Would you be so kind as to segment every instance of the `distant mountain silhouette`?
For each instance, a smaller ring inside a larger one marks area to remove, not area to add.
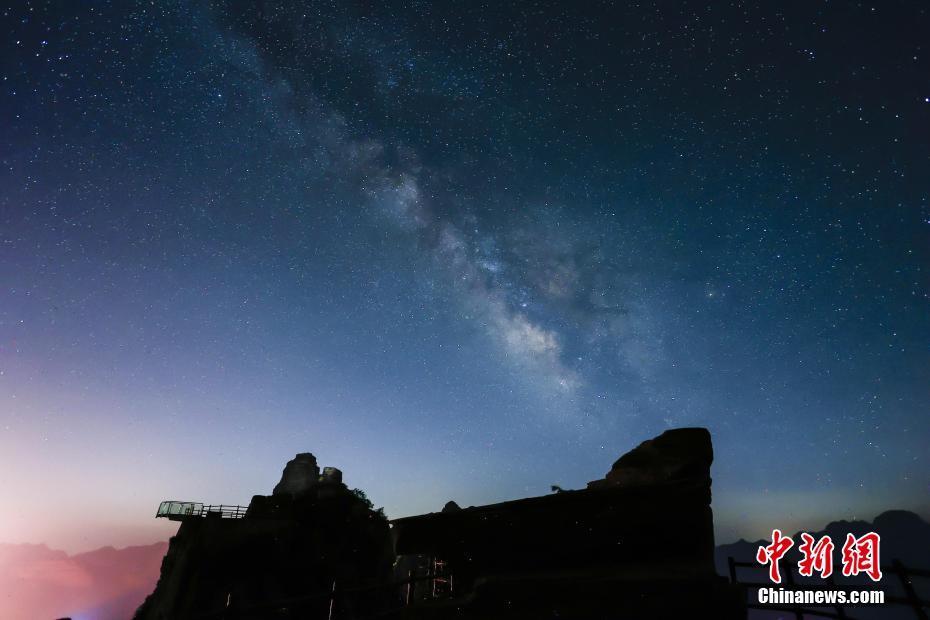
[[[860,520],[830,522],[822,531],[809,533],[817,538],[829,534],[836,546],[834,552],[838,561],[839,552],[848,532],[860,536],[870,531],[878,532],[881,537],[880,553],[883,565],[897,559],[909,566],[927,568],[930,563],[930,525],[914,512],[901,510],[890,510],[880,514],[871,522]],[[740,561],[752,561],[759,546],[768,544],[772,541],[761,540],[752,542],[741,540],[734,543],[717,545],[716,562],[718,572],[723,575],[727,575],[727,557],[732,556]],[[799,531],[793,535],[796,546],[789,551],[788,555],[794,562],[799,558],[797,546],[800,541]],[[841,566],[837,561],[834,566]]]
[[[890,565],[893,560],[898,560],[910,568],[930,569],[930,524],[913,512],[902,510],[890,510],[880,514],[871,522],[860,520],[830,522],[822,531],[809,533],[817,539],[829,534],[834,543],[834,577],[838,584],[855,584],[874,585],[867,577],[845,578],[841,575],[841,549],[848,533],[860,536],[873,530],[881,536],[880,561],[883,566]],[[718,545],[715,554],[715,563],[719,574],[728,575],[728,556],[743,562],[754,562],[758,546],[769,544],[772,540],[747,541],[742,539],[734,543]],[[867,608],[859,606],[853,615],[864,620],[880,620],[909,619],[914,617],[914,612],[902,607]],[[902,590],[896,576],[885,575],[879,586],[888,595],[902,595]],[[767,579],[766,572],[761,567],[757,570],[741,569],[738,574],[741,581],[763,581]],[[782,567],[793,566],[796,574],[796,563],[801,558],[798,548],[801,540],[799,531],[793,534],[795,545],[786,555],[788,563]],[[749,620],[786,617],[784,612],[755,612],[750,610]],[[930,582],[918,578],[914,583],[917,593],[924,598],[930,597]],[[808,581],[823,583],[816,575]]]
[[[38,544],[0,544],[0,618],[7,620],[39,620],[70,616],[100,620],[124,620],[130,617],[154,585],[157,579],[162,559],[167,549],[167,541],[150,545],[121,548],[108,547],[73,555]]]

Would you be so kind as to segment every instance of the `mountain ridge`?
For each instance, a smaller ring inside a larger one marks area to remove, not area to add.
[[[33,620],[37,618],[78,617],[87,616],[99,620],[120,620],[130,617],[154,585],[167,547],[167,540],[144,545],[131,545],[120,548],[109,546],[73,554],[51,548],[45,543],[0,543],[0,618],[7,620]]]

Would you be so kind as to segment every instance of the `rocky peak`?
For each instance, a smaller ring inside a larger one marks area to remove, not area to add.
[[[713,460],[713,450],[709,431],[704,428],[681,428],[666,431],[657,437],[643,442],[638,446],[618,459],[603,479],[589,483],[589,488],[594,488],[613,485],[632,486],[689,480],[698,481],[709,480],[710,466]]]
[[[315,486],[320,481],[320,471],[315,456],[311,453],[299,453],[285,465],[280,482],[273,488],[273,495],[290,495],[295,496],[303,493]]]

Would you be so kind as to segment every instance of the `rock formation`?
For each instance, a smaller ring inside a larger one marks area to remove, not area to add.
[[[707,429],[671,429],[619,458],[604,479],[590,483],[585,490],[568,490],[545,496],[393,520],[395,547],[405,571],[452,576],[441,588],[450,590],[448,599],[435,601],[435,587],[416,585],[411,599],[429,603],[408,608],[405,618],[610,618],[614,620],[649,618],[697,618],[734,619],[746,617],[741,592],[715,573],[710,467],[714,454]]]
[[[614,485],[629,486],[669,483],[678,480],[710,484],[710,467],[713,460],[713,452],[710,434],[705,428],[681,428],[668,430],[657,437],[643,442],[638,446],[618,459],[603,479],[590,482],[587,488],[603,488]]]
[[[359,590],[355,594],[339,596],[338,618],[362,618],[390,606],[385,600],[388,590],[370,587],[390,582],[393,555],[388,522],[341,482],[341,472],[332,468],[328,476],[320,477],[314,456],[305,452],[289,462],[272,496],[254,496],[243,519],[196,516],[183,520],[176,536],[172,537],[157,586],[136,613],[135,620],[183,620],[187,618],[327,618],[333,588],[341,592]]]
[[[190,617],[245,618],[421,619],[470,618],[474,619],[609,618],[613,620],[700,617],[735,620],[746,617],[742,593],[715,574],[710,467],[713,457],[710,435],[705,429],[672,429],[619,457],[604,479],[589,483],[589,488],[465,509],[449,501],[441,512],[394,520],[390,526],[360,491],[348,491],[335,467],[320,472],[313,454],[299,454],[288,463],[271,496],[255,496],[242,519],[224,519],[218,511],[204,516],[175,513],[183,522],[168,551],[157,588],[135,615],[138,620],[183,620]]]
[[[318,483],[320,478],[320,471],[313,453],[300,453],[287,463],[278,484],[274,487],[273,492],[275,496],[288,494],[294,496],[305,492]]]

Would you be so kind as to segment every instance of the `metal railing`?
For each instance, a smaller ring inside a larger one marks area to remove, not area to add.
[[[207,517],[214,517],[236,519],[244,517],[248,507],[237,505],[208,505],[198,502],[170,501],[161,501],[155,518],[167,518],[173,520],[183,520],[188,518]]]
[[[930,570],[908,567],[895,559],[890,566],[881,566],[883,574],[897,576],[903,591],[903,596],[885,594],[885,605],[905,606],[913,611],[915,620],[930,620],[927,609],[930,609],[930,600],[920,598],[914,587],[913,578],[930,578]],[[782,611],[791,613],[796,620],[802,620],[806,617],[831,618],[841,620],[854,620],[856,607],[851,604],[839,604],[818,606],[763,604],[748,602],[747,607],[751,610]],[[774,586],[771,582],[742,580],[738,578],[737,568],[758,569],[765,568],[757,562],[736,561],[731,555],[728,559],[729,576],[732,583],[738,583],[753,591],[749,593],[751,601],[755,596],[756,589]],[[804,584],[799,583],[799,577],[794,574],[791,563],[780,562],[781,573],[785,576],[785,584],[788,588]],[[838,584],[831,575],[826,581],[826,585],[833,588],[848,589],[856,587],[852,584]]]

